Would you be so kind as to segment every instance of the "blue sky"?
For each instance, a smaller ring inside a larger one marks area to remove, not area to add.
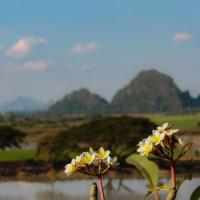
[[[85,87],[109,100],[117,90],[125,85],[142,70],[153,68],[157,69],[172,76],[183,91],[189,89],[192,95],[200,94],[200,25],[200,1],[176,0],[161,1],[157,0],[152,1],[144,0],[56,0],[0,0],[0,103],[14,99],[18,96],[28,96],[42,101],[55,100],[74,90]]]

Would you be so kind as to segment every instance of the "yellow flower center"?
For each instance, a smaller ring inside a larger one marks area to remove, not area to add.
[[[96,155],[97,158],[101,159],[105,159],[110,155],[110,151],[106,151],[102,148],[100,148],[98,153]]]
[[[151,142],[155,144],[159,144],[161,141],[161,136],[157,135],[153,135],[151,138]]]
[[[152,151],[153,145],[151,144],[146,144],[143,149],[144,153],[148,155],[148,153],[150,153]]]
[[[83,164],[89,164],[89,165],[93,162],[95,158],[95,154],[91,154],[87,152],[88,153],[85,153],[81,159],[80,163]]]

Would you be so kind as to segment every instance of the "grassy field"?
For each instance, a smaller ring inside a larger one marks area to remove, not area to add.
[[[65,130],[69,128],[69,127],[78,126],[81,124],[85,123],[90,120],[86,118],[82,120],[78,119],[68,120],[62,122],[64,123],[59,123],[59,118],[54,121],[58,120],[58,123],[55,122],[53,123],[50,121],[45,122],[45,126],[39,126],[41,125],[36,123],[32,126],[21,126],[21,124],[16,123],[16,128],[27,134],[25,139],[26,143],[31,144],[36,144],[40,141],[41,141],[44,136],[49,135],[54,135],[63,130]],[[164,124],[162,123],[168,122],[173,125],[177,128],[180,129],[187,130],[187,133],[193,133],[191,132],[200,133],[200,113],[196,114],[189,114],[177,115],[155,114],[140,115],[140,116],[149,118],[152,121],[159,125]],[[35,150],[29,150],[25,149],[21,150],[15,150],[17,149],[13,150],[5,151],[0,151],[0,161],[4,160],[5,161],[25,160],[30,159],[36,159],[35,152]],[[190,135],[190,140],[193,141],[193,145],[194,149],[198,149],[199,145],[199,140],[200,134],[193,134],[195,135]],[[68,126],[63,126],[63,124],[65,124]],[[31,124],[31,121],[28,122]]]
[[[35,154],[35,150],[9,150],[5,151],[0,151],[0,161],[14,161],[21,160],[36,159]]]
[[[200,128],[200,113],[196,114],[191,114],[185,115],[187,114],[181,115],[167,115],[163,114],[145,115],[145,116],[149,118],[154,122],[159,125],[164,123],[165,122],[170,122],[168,123],[172,124],[178,128],[193,129],[191,130]]]

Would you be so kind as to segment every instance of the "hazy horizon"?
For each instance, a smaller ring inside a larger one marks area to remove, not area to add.
[[[170,0],[166,2],[161,2],[157,0],[153,2],[112,0],[108,2],[104,0],[80,0],[68,1],[60,0],[59,2],[43,0],[28,1],[24,0],[1,0],[0,5],[0,24],[1,28],[0,35],[0,103],[11,101],[20,96],[31,97],[42,102],[55,101],[75,90],[82,88],[87,88],[92,92],[110,100],[117,90],[123,87],[141,71],[153,68],[172,77],[181,90],[189,90],[192,96],[200,95],[200,81],[199,77],[200,71],[199,61],[200,51],[200,25],[200,15],[199,10],[200,2],[184,0],[180,2]]]
[[[17,96],[13,99],[0,103],[0,106],[5,103],[9,103],[16,100],[21,98],[23,99],[27,99],[31,100],[38,101],[41,103],[48,104],[54,102],[55,102],[66,95],[70,94],[72,92],[82,89],[88,89],[91,93],[99,95],[105,99],[109,102],[113,99],[112,98],[115,94],[114,94],[109,98],[111,99],[109,99],[105,97],[100,94],[99,94],[95,91],[93,91],[88,88],[84,87],[80,87],[80,88],[75,89],[72,91],[71,91],[68,93],[63,94],[62,96],[57,98],[58,99],[51,99],[44,101],[43,101],[39,99],[37,99],[32,96]],[[153,68],[145,70],[143,70],[141,71],[124,85],[120,88],[119,88],[114,92],[117,93],[116,92],[124,87],[130,83],[130,81],[132,81],[139,73],[143,71],[152,70]],[[189,91],[189,93],[190,93],[192,97],[196,97],[200,94],[195,95],[197,96],[192,95],[190,91],[186,89],[187,90],[182,90],[182,92]],[[176,80],[173,80],[178,87],[180,90],[181,88],[177,85]],[[169,74],[164,74],[169,76],[172,77]],[[163,72],[159,71],[160,72],[162,73]]]

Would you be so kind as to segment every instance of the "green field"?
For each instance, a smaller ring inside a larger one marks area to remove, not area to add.
[[[26,135],[25,139],[26,143],[35,144],[36,144],[41,141],[44,136],[53,135],[54,135],[61,131],[69,129],[69,127],[78,126],[91,120],[92,119],[84,118],[84,120],[77,119],[69,120],[64,120],[62,125],[59,118],[54,119],[54,123],[50,123],[52,122],[47,120],[45,123],[45,126],[40,126],[40,124],[36,123],[32,126],[30,127],[21,125],[16,118],[15,127],[25,133],[26,133]],[[200,113],[196,114],[191,114],[185,115],[187,114],[177,115],[155,114],[150,114],[140,115],[139,116],[148,118],[152,121],[156,123],[157,125],[161,125],[166,122],[168,122],[173,125],[177,128],[180,129],[184,129],[192,133],[193,131],[197,133],[199,133],[200,131]],[[25,149],[21,150],[13,149],[15,150],[7,150],[5,151],[1,150],[0,153],[0,161],[13,161],[20,160],[37,159],[35,155],[35,150],[30,150]],[[200,144],[196,142],[200,140],[198,135],[200,134],[195,134],[195,138],[191,138],[191,140],[194,140],[194,145],[193,145],[195,148]],[[67,124],[69,125],[64,127],[63,127],[63,124]],[[31,118],[30,120],[29,124],[30,122],[31,124]],[[138,116],[139,115],[134,115],[134,116]]]
[[[196,114],[191,114],[185,115],[187,114],[181,115],[167,115],[163,114],[145,115],[145,116],[151,119],[155,123],[160,125],[166,122],[168,122],[173,125],[177,127],[178,128],[195,129],[200,128],[200,113]]]
[[[36,159],[35,154],[35,150],[9,150],[5,151],[0,151],[0,161],[14,161],[21,160]]]

